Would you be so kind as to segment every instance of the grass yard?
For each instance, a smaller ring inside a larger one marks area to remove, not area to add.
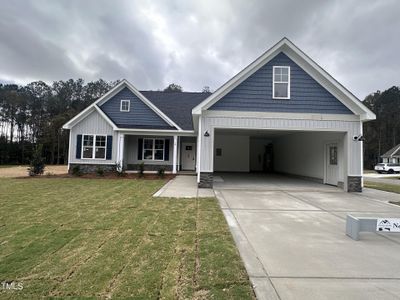
[[[364,187],[376,189],[380,190],[395,193],[399,193],[400,195],[400,185],[392,184],[382,183],[366,181],[364,183]]]
[[[243,265],[221,212],[215,199],[173,199],[151,198],[152,194],[164,184],[163,180],[93,179],[69,178],[7,179],[0,180],[0,282],[11,281],[24,285],[22,290],[0,290],[0,299],[35,299],[45,297],[66,298],[199,299],[254,299],[253,293]]]

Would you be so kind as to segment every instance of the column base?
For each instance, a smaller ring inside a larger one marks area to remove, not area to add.
[[[362,188],[361,184],[362,180],[362,176],[348,176],[347,178],[348,186],[347,191],[350,192],[362,192]]]
[[[198,183],[198,187],[201,188],[213,188],[213,173],[211,172],[201,172],[200,175],[200,182]]]

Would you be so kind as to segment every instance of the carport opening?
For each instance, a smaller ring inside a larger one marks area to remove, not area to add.
[[[319,182],[343,187],[345,164],[345,158],[343,149],[344,139],[344,133],[336,132],[313,132],[290,130],[267,130],[215,129],[214,142],[214,172],[229,172],[279,174],[295,176]]]

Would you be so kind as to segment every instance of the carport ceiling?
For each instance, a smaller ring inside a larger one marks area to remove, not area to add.
[[[258,130],[238,129],[215,129],[215,133],[217,136],[220,135],[237,135],[255,137],[260,137],[269,138],[283,136],[304,132],[305,131],[298,131],[272,130],[262,130],[256,129]]]

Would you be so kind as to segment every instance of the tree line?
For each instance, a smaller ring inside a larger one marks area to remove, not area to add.
[[[71,79],[66,81],[56,81],[50,84],[40,81],[33,82],[26,85],[6,84],[0,84],[0,164],[26,164],[31,160],[33,151],[37,145],[41,145],[46,164],[63,164],[67,163],[69,132],[62,129],[62,125],[100,97],[118,83],[118,81],[106,81],[102,79],[87,83],[81,79],[75,80]],[[391,148],[400,143],[400,87],[394,86],[382,92],[378,91],[367,96],[363,103],[376,114],[377,119],[364,124],[364,163],[366,168],[370,168],[379,161],[379,156]],[[176,84],[171,84],[162,91],[169,92],[183,92],[182,87]],[[210,93],[209,87],[204,87],[203,92]]]
[[[376,115],[376,120],[368,122],[364,124],[364,135],[365,139],[364,146],[364,162],[365,168],[372,168],[374,164],[380,162],[380,156],[400,143],[400,86],[394,86],[382,92],[378,91],[367,96],[364,101],[364,104],[372,110]]]
[[[25,164],[30,161],[35,145],[41,145],[46,164],[62,164],[67,163],[68,147],[68,131],[62,130],[62,125],[114,86],[118,82],[108,82],[101,79],[86,84],[82,79],[74,80],[70,79],[66,81],[56,81],[50,84],[40,81],[33,82],[23,86],[14,84],[0,84],[0,164]]]

